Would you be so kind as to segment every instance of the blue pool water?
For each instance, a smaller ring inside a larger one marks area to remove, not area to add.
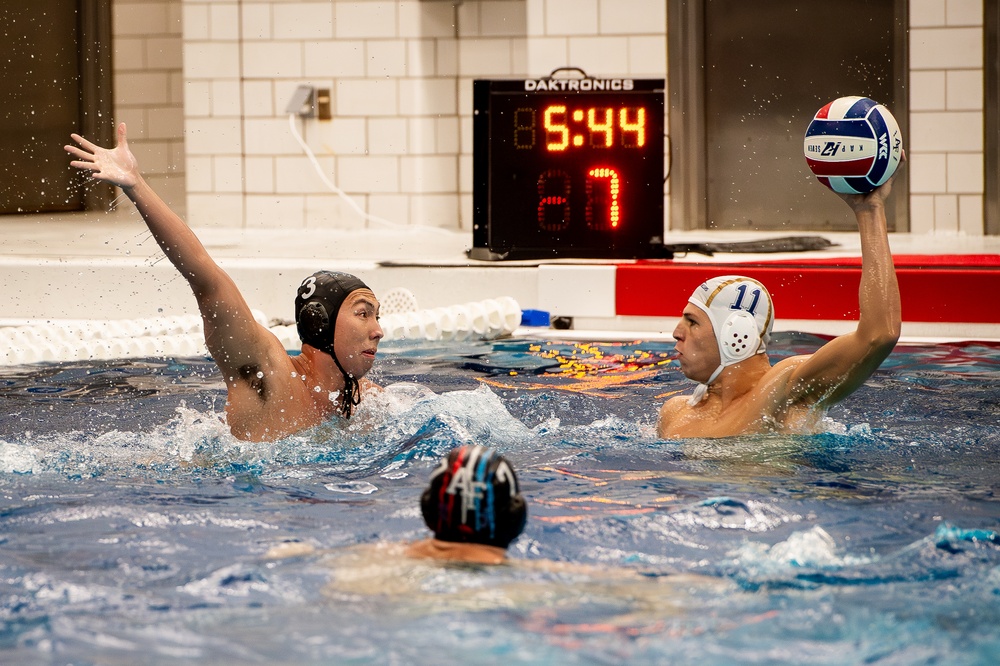
[[[271,445],[234,441],[220,420],[225,390],[212,363],[199,359],[36,366],[0,369],[0,663],[457,663],[786,663],[993,664],[1000,654],[1000,394],[1000,347],[979,344],[900,347],[865,386],[830,412],[823,435],[664,441],[655,438],[655,412],[666,396],[692,387],[667,360],[671,343],[589,344],[511,340],[388,348],[377,365],[374,378],[387,389],[346,425],[330,424]],[[511,566],[488,568],[406,561],[390,545],[426,536],[416,502],[437,457],[467,441],[495,446],[514,462],[531,509],[526,532],[511,546]],[[778,334],[773,357],[813,351],[822,339]],[[314,549],[293,557],[271,558],[268,551],[291,545]]]

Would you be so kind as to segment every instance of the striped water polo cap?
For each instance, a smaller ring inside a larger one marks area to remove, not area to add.
[[[436,538],[443,541],[476,543],[506,548],[523,530],[527,518],[526,503],[520,493],[517,479],[513,469],[505,458],[491,448],[475,445],[465,445],[452,450],[431,475],[430,484],[421,497],[421,509],[426,524],[434,533]]]

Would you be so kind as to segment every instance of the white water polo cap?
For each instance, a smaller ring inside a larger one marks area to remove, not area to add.
[[[696,288],[689,301],[707,314],[712,324],[720,354],[721,363],[706,382],[697,387],[688,404],[694,405],[702,400],[710,384],[716,380],[725,367],[738,363],[766,350],[774,320],[773,306],[769,292],[759,281],[742,276],[719,276],[706,281]]]

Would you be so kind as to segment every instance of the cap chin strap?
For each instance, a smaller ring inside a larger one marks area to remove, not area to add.
[[[344,386],[340,409],[345,419],[350,419],[354,407],[360,403],[360,389],[358,380],[344,369],[336,355],[331,344],[325,347],[322,351],[330,355],[341,372],[344,379]]]
[[[695,406],[703,400],[708,391],[709,386],[719,377],[725,367],[738,363],[764,351],[761,347],[761,335],[758,331],[754,317],[744,310],[736,310],[730,314],[717,331],[717,342],[719,347],[721,363],[704,384],[699,384],[696,388],[688,402],[688,406]],[[709,311],[697,302],[695,304],[711,315]]]
[[[340,410],[345,418],[350,418],[353,408],[360,403],[360,393],[358,381],[344,369],[334,351],[334,334],[330,318],[325,306],[320,301],[311,301],[302,306],[299,312],[297,326],[301,340],[331,357],[342,374],[344,381]],[[316,339],[319,331],[327,331],[328,335],[322,337],[329,338],[328,342]]]
[[[688,402],[688,406],[694,406],[701,402],[707,393],[710,385],[716,380],[726,366],[723,363],[719,366],[705,383],[698,384]]]

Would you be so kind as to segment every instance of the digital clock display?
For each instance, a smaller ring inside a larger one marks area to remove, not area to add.
[[[473,152],[473,258],[601,257],[616,258],[658,256],[662,244],[663,222],[664,119],[663,80],[600,79],[474,81]]]

